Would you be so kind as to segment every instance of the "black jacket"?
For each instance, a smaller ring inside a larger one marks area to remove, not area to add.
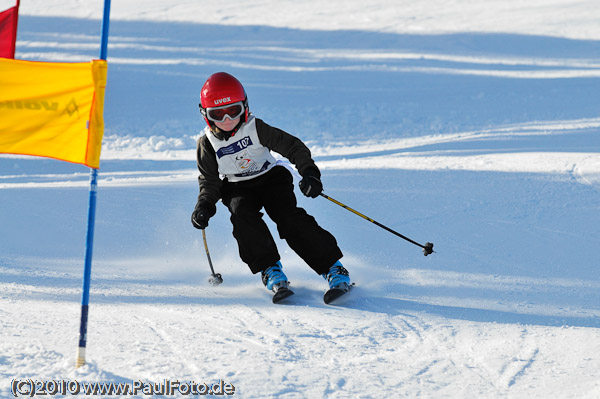
[[[303,177],[308,170],[319,179],[320,173],[311,156],[310,150],[300,139],[280,129],[270,126],[260,119],[255,118],[258,136],[261,144],[270,150],[278,153],[294,164]],[[197,152],[197,164],[200,174],[198,178],[199,186],[199,190],[198,203],[202,202],[206,202],[214,206],[221,197],[221,187],[223,183],[219,176],[218,166],[215,152],[207,136],[204,135],[198,139]]]

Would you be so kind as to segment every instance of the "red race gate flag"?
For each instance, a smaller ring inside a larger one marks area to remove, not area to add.
[[[15,47],[17,32],[19,0],[17,0],[17,5],[4,11],[0,12],[0,58],[14,58],[15,54]]]

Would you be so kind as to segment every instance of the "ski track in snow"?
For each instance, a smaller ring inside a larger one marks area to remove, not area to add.
[[[515,152],[503,152],[499,150],[480,150],[464,151],[448,150],[418,151],[429,146],[500,139],[507,140],[513,138],[538,136],[580,134],[595,135],[600,127],[600,118],[583,120],[559,121],[505,127],[495,130],[426,136],[382,142],[368,142],[364,144],[348,146],[341,144],[324,147],[316,145],[310,148],[321,168],[330,170],[349,169],[458,170],[539,173],[547,173],[568,175],[582,183],[592,185],[600,184],[600,155],[595,152],[529,152],[520,150]],[[109,136],[104,139],[103,160],[127,160],[188,161],[193,165],[195,159],[195,137],[187,140],[194,148],[176,149],[183,146],[182,140],[153,136],[148,138]],[[109,186],[154,185],[192,181],[197,177],[197,169],[186,170],[113,172],[100,175],[100,184]],[[0,189],[35,187],[83,187],[87,185],[87,173],[74,173],[68,175],[44,174],[10,175],[0,176]]]
[[[98,276],[92,300],[89,342],[91,363],[75,371],[69,354],[76,339],[77,318],[56,325],[49,316],[61,308],[76,315],[78,290],[76,275],[39,272],[32,284],[28,278],[35,270],[3,268],[2,274],[12,273],[18,283],[0,283],[3,294],[3,328],[14,329],[19,320],[28,320],[29,329],[10,337],[0,346],[3,351],[2,364],[16,366],[17,376],[6,368],[1,375],[3,386],[9,386],[9,378],[32,376],[49,379],[67,378],[94,381],[128,382],[135,380],[161,381],[166,376],[176,376],[181,380],[197,380],[199,376],[208,381],[224,379],[238,388],[237,394],[243,397],[295,397],[301,392],[303,397],[341,398],[351,394],[357,397],[373,397],[383,390],[449,397],[521,395],[540,376],[549,372],[548,363],[558,375],[582,359],[596,366],[598,360],[580,353],[576,344],[567,354],[560,348],[565,342],[589,336],[587,328],[471,322],[432,316],[422,312],[385,304],[371,288],[357,288],[349,298],[336,306],[325,306],[319,301],[323,292],[302,279],[295,287],[297,293],[288,305],[272,305],[263,288],[248,282],[239,286],[217,288],[164,281],[157,286],[150,275],[137,284],[117,276]],[[582,374],[570,376],[573,384],[593,384],[595,373],[586,367]],[[71,282],[57,288],[51,282],[57,275]],[[50,328],[55,332],[42,340],[38,333]],[[103,364],[112,364],[110,373],[99,367]],[[546,394],[533,392],[532,397],[542,397]],[[25,294],[17,299],[12,292]],[[47,289],[35,287],[41,282]],[[545,380],[545,384],[553,385],[552,380]]]

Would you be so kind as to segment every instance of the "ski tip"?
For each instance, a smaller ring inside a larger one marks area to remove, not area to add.
[[[273,296],[272,302],[275,304],[280,302],[294,294],[295,293],[291,290],[286,288],[280,288]]]
[[[332,288],[325,292],[323,299],[325,304],[329,304],[337,299],[341,297],[345,294],[351,291],[354,286],[354,283],[353,283],[345,288]]]
[[[347,291],[346,290],[338,289],[329,289],[324,295],[323,299],[325,304],[329,304],[337,299],[347,293]]]

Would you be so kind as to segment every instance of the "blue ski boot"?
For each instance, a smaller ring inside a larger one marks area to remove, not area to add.
[[[275,293],[273,297],[273,303],[277,303],[282,300],[294,294],[294,292],[289,289],[289,283],[286,276],[282,270],[282,266],[280,261],[277,261],[275,265],[268,268],[261,272],[262,280],[263,283],[267,288]]]
[[[350,282],[349,272],[344,268],[339,260],[333,265],[332,265],[327,273],[322,274],[323,278],[329,282],[329,290],[324,295],[324,302],[328,304],[351,290],[353,286]]]

